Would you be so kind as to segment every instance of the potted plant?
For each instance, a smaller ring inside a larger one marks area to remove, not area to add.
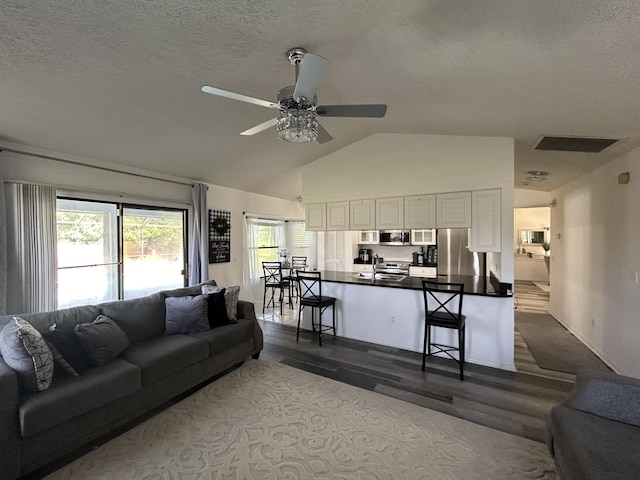
[[[545,252],[545,255],[549,255],[550,245],[550,243],[546,241],[545,240],[542,244],[542,247]]]

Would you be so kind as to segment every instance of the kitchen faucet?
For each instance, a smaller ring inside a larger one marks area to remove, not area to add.
[[[376,271],[376,267],[378,259],[378,255],[379,254],[375,253],[372,258],[373,277],[371,278],[375,279]]]

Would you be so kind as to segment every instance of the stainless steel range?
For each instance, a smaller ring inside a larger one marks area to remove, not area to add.
[[[410,262],[392,261],[386,262],[374,265],[374,279],[401,281],[409,275],[409,270]]]

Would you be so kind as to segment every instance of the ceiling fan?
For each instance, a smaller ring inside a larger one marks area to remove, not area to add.
[[[296,80],[295,85],[282,88],[278,93],[276,103],[240,94],[210,86],[203,86],[201,90],[207,93],[245,102],[281,111],[278,116],[240,133],[243,135],[253,135],[276,125],[279,138],[292,143],[304,143],[314,141],[321,143],[329,142],[333,138],[318,122],[318,116],[325,117],[356,117],[383,118],[387,109],[387,104],[343,105],[317,105],[316,91],[328,68],[330,62],[326,59],[298,47],[290,50],[287,55],[289,60],[295,67]]]

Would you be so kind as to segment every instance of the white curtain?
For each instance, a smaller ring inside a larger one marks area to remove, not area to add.
[[[5,206],[4,181],[0,175],[0,315],[5,315],[7,312],[7,228]]]
[[[5,185],[6,193],[5,199],[7,263],[7,300],[6,313],[30,313],[54,310],[56,305],[57,254],[56,243],[56,190],[51,187],[13,183]]]
[[[189,285],[194,285],[208,280],[208,222],[207,199],[207,191],[208,187],[206,185],[197,183],[192,186],[193,216],[193,228],[190,253],[189,272]]]
[[[245,266],[243,270],[243,283],[244,290],[249,298],[248,300],[254,302],[258,299],[262,300],[262,286],[261,282],[262,266],[259,261],[258,250],[258,233],[259,219],[249,217],[245,217],[244,248],[246,256]]]

